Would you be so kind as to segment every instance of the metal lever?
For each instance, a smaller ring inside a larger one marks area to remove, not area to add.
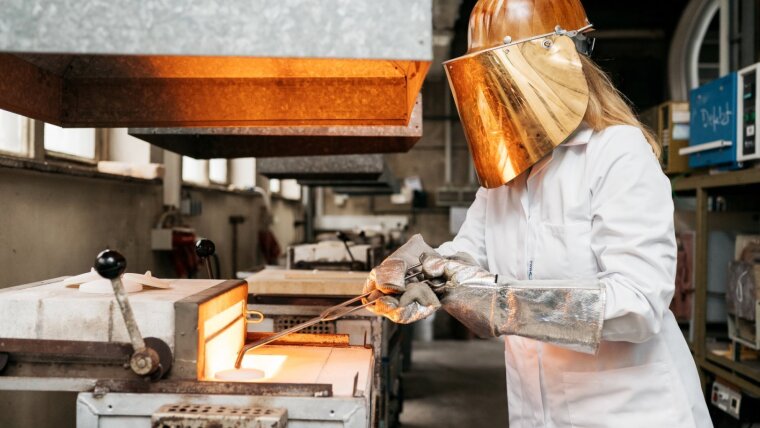
[[[235,364],[235,369],[240,369],[243,358],[247,352],[275,341],[283,337],[324,321],[333,321],[354,312],[374,304],[374,300],[357,306],[349,306],[370,296],[375,291],[371,291],[326,309],[317,316],[305,322],[253,343],[246,345],[239,351]],[[420,267],[421,263],[409,268],[407,271],[406,281],[415,277],[420,273],[408,274],[413,269]]]
[[[356,261],[349,247],[348,243],[350,239],[349,238],[343,231],[340,231],[336,232],[336,237],[341,241],[342,241],[352,263],[352,265],[356,263]]]
[[[212,271],[210,259],[215,253],[215,244],[211,240],[207,239],[199,239],[196,243],[196,253],[199,258],[204,261],[209,279],[214,279]]]
[[[129,364],[133,372],[142,376],[155,375],[159,378],[171,367],[171,353],[167,345],[158,339],[151,338],[143,339],[138,327],[129,301],[121,280],[121,276],[126,268],[126,260],[118,251],[106,250],[97,255],[94,268],[101,276],[111,281],[114,293],[125,323],[133,349]],[[146,346],[146,341],[150,341],[151,346]]]

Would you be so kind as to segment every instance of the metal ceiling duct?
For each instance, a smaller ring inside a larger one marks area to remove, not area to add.
[[[0,108],[65,127],[308,126],[406,126],[432,57],[432,0],[328,0],[317,2],[310,0],[228,0],[218,3],[112,0],[51,0],[43,2],[0,1],[4,13],[0,14]]]
[[[422,136],[423,127],[421,94],[417,96],[409,121],[399,125],[366,125],[360,120],[355,120],[352,125],[312,125],[304,124],[289,126],[243,126],[167,128],[129,128],[129,134],[165,149],[195,158],[280,157],[405,152],[409,150]]]
[[[375,179],[304,179],[298,180],[298,184],[303,186],[314,187],[333,188],[335,193],[347,193],[365,191],[382,192],[377,194],[386,194],[397,193],[400,189],[400,184],[398,180],[386,165],[381,175]]]
[[[323,180],[377,180],[384,171],[385,167],[383,156],[378,154],[371,155],[308,156],[277,158],[261,158],[257,159],[256,167],[257,173],[271,179]]]
[[[400,192],[400,187],[390,184],[386,186],[362,187],[334,187],[333,190],[335,194],[343,194],[349,196],[377,196],[392,195]]]

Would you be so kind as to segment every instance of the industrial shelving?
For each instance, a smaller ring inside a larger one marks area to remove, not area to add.
[[[714,174],[696,174],[686,177],[672,177],[672,185],[675,196],[696,196],[695,213],[695,228],[696,236],[694,262],[694,270],[695,286],[691,349],[700,370],[703,386],[707,387],[708,375],[720,377],[749,394],[760,397],[760,360],[752,361],[741,361],[735,348],[728,356],[718,355],[710,346],[716,335],[713,331],[708,331],[707,312],[708,286],[708,249],[711,226],[717,225],[721,228],[731,228],[730,222],[716,221],[719,213],[710,210],[711,198],[729,195],[748,195],[752,200],[744,199],[754,212],[760,212],[760,198],[754,195],[760,194],[760,169],[746,169],[748,170],[722,172]]]

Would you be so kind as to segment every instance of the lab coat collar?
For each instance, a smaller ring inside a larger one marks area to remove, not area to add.
[[[589,143],[590,140],[593,134],[593,129],[588,126],[584,121],[576,130],[573,134],[568,137],[559,147],[562,147],[582,145]]]
[[[576,130],[563,142],[557,148],[583,145],[589,143],[594,133],[593,129],[584,122],[582,122]],[[527,178],[523,178],[524,180],[529,181],[531,177],[535,177],[552,161],[554,154],[553,150],[526,172]],[[512,186],[516,184],[519,180],[516,179],[506,185]],[[523,201],[523,208],[527,209],[527,199]]]

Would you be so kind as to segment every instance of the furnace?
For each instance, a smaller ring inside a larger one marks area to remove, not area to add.
[[[261,415],[277,415],[278,426],[316,426],[328,422],[348,427],[370,427],[376,374],[375,355],[372,343],[353,344],[349,334],[320,335],[314,334],[297,335],[245,353],[241,369],[260,373],[242,382],[228,379],[223,373],[234,369],[238,353],[245,344],[261,338],[262,333],[247,332],[249,288],[245,281],[197,280],[169,280],[170,289],[148,288],[128,295],[128,307],[146,347],[156,352],[160,363],[157,370],[147,375],[138,373],[134,361],[137,349],[124,306],[111,294],[85,293],[59,278],[1,290],[0,298],[0,390],[67,391],[79,392],[76,424],[81,427],[100,426],[105,418],[117,426],[150,426],[151,421],[173,421],[183,425],[180,406],[209,406],[215,418],[229,422],[237,420],[219,408],[259,408]],[[250,421],[255,421],[259,414],[247,414]]]
[[[265,316],[262,323],[248,325],[250,335],[268,334],[285,330],[319,315],[325,308],[361,294],[368,272],[297,270],[268,268],[247,277],[249,288],[249,308],[262,312]],[[364,309],[339,319],[315,324],[302,331],[303,335],[290,335],[294,339],[298,337],[307,341],[311,338],[341,338],[348,341],[344,344],[371,349],[373,354],[372,401],[372,426],[393,426],[399,415],[402,406],[401,385],[401,375],[405,350],[403,344],[404,335],[409,333],[390,321]]]

